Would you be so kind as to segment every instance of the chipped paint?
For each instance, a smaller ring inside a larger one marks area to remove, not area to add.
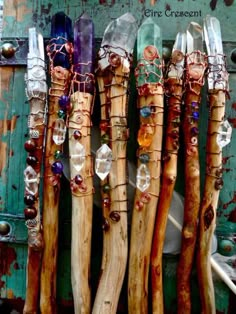
[[[236,203],[236,191],[234,191],[234,194],[232,199],[228,202],[224,204],[223,205],[223,209],[227,209],[227,207],[231,204]]]
[[[13,262],[16,261],[17,256],[14,248],[10,247],[5,243],[0,242],[0,289],[4,287],[5,286],[5,282],[1,279],[3,275],[11,276],[11,274],[10,267]]]

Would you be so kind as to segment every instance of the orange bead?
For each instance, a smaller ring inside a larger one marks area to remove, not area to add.
[[[138,132],[138,144],[142,147],[149,147],[151,145],[153,137],[153,131],[151,126],[141,126],[141,127]]]

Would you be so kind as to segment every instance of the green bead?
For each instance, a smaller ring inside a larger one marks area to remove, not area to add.
[[[109,134],[103,134],[101,138],[101,143],[104,144],[108,144],[110,139],[109,136]]]
[[[60,109],[58,112],[58,117],[64,119],[66,115],[66,113],[62,110]]]
[[[105,193],[109,193],[110,191],[110,185],[108,184],[104,184],[102,188],[103,192]]]
[[[62,156],[62,152],[60,150],[56,150],[54,153],[54,158],[56,159],[60,159]]]

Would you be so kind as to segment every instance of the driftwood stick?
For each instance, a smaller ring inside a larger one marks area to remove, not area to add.
[[[113,159],[111,169],[108,176],[109,190],[103,193],[103,210],[104,224],[103,226],[104,232],[102,265],[101,270],[101,275],[97,292],[92,313],[116,313],[120,293],[124,278],[127,260],[128,243],[127,234],[127,210],[126,171],[126,151],[127,131],[126,126],[127,122],[126,118],[127,110],[127,89],[129,68],[126,68],[121,57],[121,65],[115,69],[114,76],[98,77],[99,90],[101,94],[102,113],[101,117],[103,121],[107,121],[108,116],[106,110],[107,103],[109,98],[111,104],[109,117],[110,133],[110,139]],[[103,188],[107,181],[103,180],[102,184]]]
[[[48,43],[47,49],[50,60],[51,83],[51,87],[49,91],[49,102],[48,119],[44,166],[44,178],[43,201],[43,233],[45,245],[43,255],[41,277],[41,285],[40,308],[42,313],[57,313],[56,296],[56,280],[57,264],[58,242],[58,213],[59,205],[60,183],[60,178],[63,168],[62,164],[59,159],[63,150],[63,144],[65,133],[63,118],[60,118],[61,110],[59,114],[59,99],[63,98],[66,101],[69,90],[70,78],[70,70],[65,67],[58,65],[54,66],[54,60],[60,60],[61,55],[65,63],[65,58],[68,58],[67,63],[70,63],[72,50],[71,45],[68,41],[63,38],[57,38],[61,44],[55,46],[55,38]],[[56,125],[56,120],[61,122]]]
[[[26,92],[30,105],[30,110],[28,120],[29,133],[30,139],[26,141],[25,148],[28,153],[27,162],[28,166],[25,170],[25,202],[27,206],[24,211],[26,220],[26,225],[28,228],[28,254],[27,265],[26,294],[25,303],[23,313],[37,313],[38,309],[41,263],[42,252],[44,244],[42,237],[41,219],[40,211],[41,207],[39,191],[40,186],[41,170],[44,148],[43,150],[46,120],[46,97],[47,91],[45,67],[43,37],[37,33],[34,27],[29,30],[29,43],[30,47],[27,62]]]
[[[101,46],[99,50],[98,57],[97,77],[100,95],[101,111],[101,120],[100,124],[102,145],[96,152],[96,160],[95,164],[96,174],[101,178],[103,221],[103,249],[100,281],[98,287],[92,312],[94,314],[108,314],[116,313],[120,294],[126,269],[128,249],[127,218],[127,192],[126,151],[128,134],[127,129],[127,95],[130,66],[137,28],[135,20],[130,13],[126,13],[109,24],[105,30]]]
[[[90,313],[91,301],[90,278],[91,237],[92,233],[93,190],[93,167],[91,155],[91,145],[90,141],[91,129],[91,110],[93,102],[93,97],[91,94],[77,91],[70,96],[72,106],[72,110],[69,117],[69,143],[70,165],[72,200],[72,231],[71,254],[71,274],[74,305],[75,313]],[[84,164],[78,172],[79,162],[81,162],[77,147],[78,143],[82,145],[85,150],[84,159]],[[78,123],[80,117],[83,119],[82,124]]]
[[[197,260],[198,278],[200,289],[202,312],[207,314],[215,313],[215,299],[210,260],[211,256],[211,244],[216,222],[216,213],[220,190],[223,186],[222,175],[222,154],[221,149],[217,143],[218,132],[224,118],[226,95],[225,91],[214,90],[209,92],[209,101],[210,115],[208,125],[206,151],[206,173],[203,196],[200,210],[199,233],[199,240],[197,254]]]
[[[185,106],[185,110],[183,123],[185,160],[185,191],[184,214],[181,251],[180,257],[177,270],[177,288],[178,314],[182,313],[186,314],[191,312],[191,293],[190,282],[191,274],[194,258],[195,247],[197,236],[197,227],[200,203],[200,171],[198,145],[198,131],[199,109],[201,98],[201,90],[204,80],[204,75],[206,66],[204,55],[199,51],[195,51],[187,55],[186,83]]]
[[[157,214],[153,239],[151,264],[152,292],[152,307],[153,313],[164,313],[163,287],[162,278],[162,258],[165,235],[166,227],[168,218],[168,214],[172,198],[177,175],[177,157],[179,145],[179,128],[181,107],[183,87],[183,83],[181,79],[175,78],[168,78],[165,82],[165,92],[167,96],[167,105],[168,110],[165,145],[163,157],[164,164],[163,165],[160,195],[157,210]]]
[[[137,49],[138,62],[135,70],[136,82],[136,86],[138,93],[138,107],[140,115],[140,125],[137,138],[139,146],[137,155],[138,159],[136,182],[136,190],[132,215],[130,248],[128,280],[128,308],[130,313],[148,313],[148,282],[152,241],[157,205],[159,197],[160,185],[162,143],[164,103],[163,102],[164,95],[163,86],[162,39],[160,29],[151,19],[146,19],[138,30]]]
[[[148,151],[150,159],[148,167],[149,167],[151,179],[151,183],[148,189],[142,192],[136,188],[132,218],[130,251],[129,266],[128,290],[129,312],[132,313],[146,313],[148,310],[148,285],[149,267],[151,248],[156,211],[160,188],[161,158],[162,139],[163,117],[163,87],[160,85],[155,88],[155,94],[143,95],[138,97],[138,104],[139,108],[146,106],[155,107],[155,113],[152,114],[154,129],[152,143],[146,150]],[[145,153],[145,149],[140,149],[139,155]],[[138,161],[138,167],[142,164]]]
[[[222,176],[223,172],[222,163],[222,148],[229,143],[232,129],[228,121],[224,121],[226,100],[228,89],[228,74],[226,70],[225,57],[223,54],[223,48],[221,36],[220,24],[218,20],[208,14],[204,20],[204,34],[208,55],[208,71],[207,75],[208,85],[209,108],[206,151],[206,172],[204,186],[203,196],[200,209],[199,234],[199,240],[197,248],[197,266],[199,286],[202,307],[201,310],[202,313],[211,314],[216,312],[214,288],[211,269],[211,264],[217,266],[211,260],[211,247],[213,235],[216,223],[216,213],[220,191],[223,186],[223,181]]]

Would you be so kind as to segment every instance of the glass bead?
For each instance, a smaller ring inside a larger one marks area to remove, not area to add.
[[[148,164],[150,160],[150,156],[148,154],[142,153],[144,154],[140,154],[139,158],[140,162],[144,164]]]
[[[146,118],[150,116],[152,112],[151,113],[151,108],[149,106],[145,106],[141,108],[140,109],[140,115],[144,118]]]
[[[179,138],[179,132],[176,130],[172,130],[172,132],[170,134],[171,138],[176,140],[177,139]]]
[[[80,140],[82,138],[82,134],[79,130],[75,130],[73,134],[75,140]]]
[[[24,213],[25,217],[26,220],[30,219],[34,219],[37,215],[37,211],[35,207],[28,207],[24,209]]]
[[[75,176],[74,180],[77,185],[81,185],[81,184],[83,181],[83,177],[79,174]]]
[[[104,184],[102,187],[103,192],[105,193],[109,193],[111,188],[109,184]]]
[[[112,151],[107,144],[103,144],[97,151],[96,153],[95,166],[95,171],[98,176],[101,180],[104,180],[106,178],[110,171],[112,163]]]
[[[108,144],[110,140],[109,134],[103,134],[101,138],[101,143],[104,144]]]
[[[199,134],[199,129],[196,127],[192,127],[191,130],[191,134],[194,136]]]
[[[62,119],[64,119],[66,115],[65,111],[61,109],[57,111],[59,112],[57,113],[59,118]]]
[[[103,205],[105,208],[109,208],[111,203],[110,200],[110,198],[104,198],[103,201]]]
[[[28,206],[32,206],[34,203],[36,199],[34,195],[30,194],[26,194],[24,197],[24,203]]]
[[[24,145],[25,150],[28,152],[32,152],[36,149],[36,145],[34,140],[32,139],[30,139],[26,141]]]
[[[69,104],[70,106],[70,99],[67,95],[64,95],[60,96],[60,97],[58,101],[58,103],[61,109],[65,111],[66,109],[67,111]]]
[[[191,103],[191,107],[194,108],[198,108],[198,102],[194,101]]]
[[[141,126],[141,127],[138,132],[138,144],[142,147],[149,147],[151,145],[153,137],[153,131],[151,127],[149,126]]]
[[[35,166],[38,162],[38,160],[36,156],[30,155],[28,155],[26,160],[27,164],[31,166]]]
[[[151,198],[151,195],[149,193],[145,192],[144,191],[141,195],[141,200],[140,198],[141,202],[146,203],[150,202]]]
[[[109,216],[112,221],[114,222],[118,222],[120,219],[120,214],[116,211],[112,211]]]
[[[136,200],[135,207],[137,211],[138,209],[138,211],[142,209],[144,207],[144,203],[139,200],[137,202]]]
[[[62,174],[63,170],[63,164],[59,161],[57,161],[53,163],[51,167],[52,172],[55,174]]]
[[[59,159],[63,156],[63,152],[59,150],[56,150],[54,153],[54,157],[55,159]]]
[[[109,125],[108,121],[104,120],[102,120],[99,125],[101,131],[107,131]]]
[[[110,227],[109,221],[104,217],[103,218],[102,228],[104,232],[105,232],[109,231]]]
[[[193,111],[192,116],[194,120],[198,120],[199,118],[199,112],[195,111],[197,112],[194,112]]]

